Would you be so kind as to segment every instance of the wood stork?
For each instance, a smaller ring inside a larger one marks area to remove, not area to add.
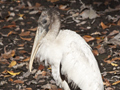
[[[61,87],[65,90],[104,90],[103,82],[101,77],[100,70],[99,70],[97,62],[92,52],[90,47],[85,41],[82,37],[75,32],[70,30],[60,30],[60,18],[59,13],[57,10],[53,9],[45,9],[41,14],[38,21],[38,28],[36,34],[32,51],[29,65],[29,69],[31,72],[33,61],[35,58],[39,60],[40,60],[41,63],[44,59],[47,66],[48,62],[51,66],[52,72],[53,77],[56,82],[57,85]]]

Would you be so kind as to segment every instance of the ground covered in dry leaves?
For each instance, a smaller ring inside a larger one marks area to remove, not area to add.
[[[36,62],[34,62],[32,73],[27,72],[28,70],[28,65],[30,57],[34,39],[35,33],[37,29],[37,21],[40,15],[42,10],[47,7],[55,7],[60,11],[61,15],[61,20],[62,22],[61,29],[69,29],[73,30],[82,36],[92,48],[93,52],[97,59],[99,64],[105,87],[105,90],[120,90],[120,1],[118,0],[82,0],[83,4],[77,0],[15,0],[9,1],[11,0],[4,1],[6,0],[1,0],[0,3],[0,90],[58,90],[63,90],[56,86],[56,85],[51,75],[51,71],[50,66],[48,67],[44,67],[44,64],[41,63],[40,65]]]

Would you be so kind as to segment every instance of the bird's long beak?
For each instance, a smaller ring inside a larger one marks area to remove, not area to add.
[[[37,52],[39,48],[41,39],[45,36],[47,32],[45,32],[47,31],[42,28],[40,27],[39,26],[36,32],[36,36],[35,37],[33,46],[31,55],[29,65],[29,70],[31,73],[32,67],[32,65],[35,58]]]

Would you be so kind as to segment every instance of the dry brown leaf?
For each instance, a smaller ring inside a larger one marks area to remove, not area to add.
[[[19,83],[23,84],[25,82],[22,80],[14,80],[14,83]]]
[[[7,69],[7,72],[11,75],[15,75],[13,76],[18,75],[21,73],[19,72],[15,73],[12,71],[8,71]]]
[[[102,38],[100,37],[96,37],[97,40],[100,40]]]
[[[68,6],[66,5],[61,5],[60,4],[59,9],[64,10],[69,10],[69,8],[65,8]]]
[[[79,33],[81,31],[79,30],[75,30],[76,33]]]
[[[101,25],[103,29],[104,29],[108,28],[107,24],[106,26],[102,21],[101,24]]]
[[[99,45],[95,47],[95,48],[99,49],[101,46],[102,45]]]
[[[40,70],[44,69],[44,67],[41,63],[38,68],[38,70]]]
[[[120,26],[120,18],[117,23],[118,26]]]
[[[111,25],[116,26],[116,24],[114,23],[108,23],[107,26],[113,26]]]
[[[111,62],[107,59],[111,58],[111,55],[108,55],[107,58],[104,59],[104,62],[106,62],[110,64]]]
[[[66,7],[66,5],[61,5],[60,4],[59,9],[64,10]]]
[[[109,71],[108,73],[112,74],[116,74],[118,72],[119,74],[119,70],[114,70],[116,71]]]
[[[102,40],[97,40],[97,44],[99,45],[103,40],[101,39]]]
[[[99,2],[95,2],[94,0],[93,4],[99,5],[101,3]]]
[[[95,56],[98,56],[99,54],[97,50],[94,50],[92,51]]]
[[[106,35],[108,32],[109,31],[103,31],[102,34]]]
[[[108,80],[104,78],[105,82],[104,81],[104,85],[108,87],[109,86],[111,86],[111,84]]]
[[[1,73],[3,74],[7,74],[7,70],[6,69]]]
[[[120,80],[117,81],[111,84],[114,85],[119,84],[120,82]]]
[[[49,1],[52,3],[59,1],[60,0],[46,0]]]
[[[35,6],[36,7],[40,7],[42,5],[40,3],[36,3]]]
[[[38,27],[33,28],[27,30],[33,31],[36,31]]]
[[[31,41],[32,38],[24,38],[20,36],[20,37],[22,40]]]
[[[120,57],[114,57],[116,58],[112,58],[111,62],[115,61],[116,60],[120,60]]]
[[[51,70],[51,67],[47,68],[50,70]]]
[[[13,79],[11,78],[9,78],[8,81],[13,82]]]
[[[4,20],[0,20],[0,22],[4,22]]]
[[[106,37],[103,36],[101,37],[97,37],[94,39],[101,40],[99,39],[104,39]]]
[[[6,53],[2,54],[2,58],[7,59],[13,57],[15,54],[15,50],[11,50],[8,52],[4,52]]]
[[[2,61],[0,57],[0,65],[1,64],[9,64],[9,63],[6,59],[2,59]]]
[[[15,54],[15,50],[12,50],[11,54],[12,58]]]
[[[12,76],[10,75],[4,75],[4,78]]]
[[[109,45],[110,48],[116,48],[118,46],[116,45]]]
[[[31,24],[33,22],[27,22],[27,24]]]
[[[11,31],[6,35],[8,36],[12,34],[17,34],[17,32]]]
[[[42,71],[42,76],[46,76],[47,72],[46,71]]]
[[[24,61],[22,62],[29,61],[30,57],[27,58],[21,61]]]
[[[110,64],[113,66],[118,66],[118,64],[112,63]]]
[[[104,4],[107,5],[109,4],[111,0],[105,0]]]
[[[106,37],[103,36],[101,37],[97,37],[95,38],[97,41],[98,46],[103,40],[104,42],[104,38]]]
[[[104,4],[107,5],[110,3],[106,1]]]
[[[16,65],[17,63],[17,62],[13,60],[9,65],[8,67],[10,68]]]
[[[30,35],[30,31],[25,31],[27,32],[22,32],[18,35],[23,36],[29,36]]]
[[[27,51],[23,50],[19,51],[20,55],[21,54],[27,53]]]
[[[84,35],[83,37],[87,43],[88,42],[91,41],[95,39],[94,37],[88,35]]]
[[[16,14],[20,17],[23,17],[25,15],[23,14]]]
[[[19,44],[18,46],[22,47],[26,44],[22,43],[24,44]]]
[[[9,26],[5,26],[1,27],[4,29],[5,28],[12,28],[17,26],[15,25],[7,25]]]
[[[32,90],[32,88],[27,88],[24,90]]]
[[[119,31],[117,30],[113,30],[112,33],[111,31],[109,35],[111,36],[119,33]]]
[[[17,60],[20,60],[20,56],[17,56],[13,59]]]
[[[104,62],[108,62],[106,63],[110,64],[114,61],[116,60],[120,60],[120,57],[114,57],[116,58],[112,58],[112,60],[106,60],[109,58],[104,59]]]

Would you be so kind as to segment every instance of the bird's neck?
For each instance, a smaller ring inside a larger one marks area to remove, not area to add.
[[[60,21],[57,19],[52,23],[51,24],[49,27],[49,30],[46,36],[47,39],[52,41],[53,40],[56,38],[59,33],[60,29]]]

